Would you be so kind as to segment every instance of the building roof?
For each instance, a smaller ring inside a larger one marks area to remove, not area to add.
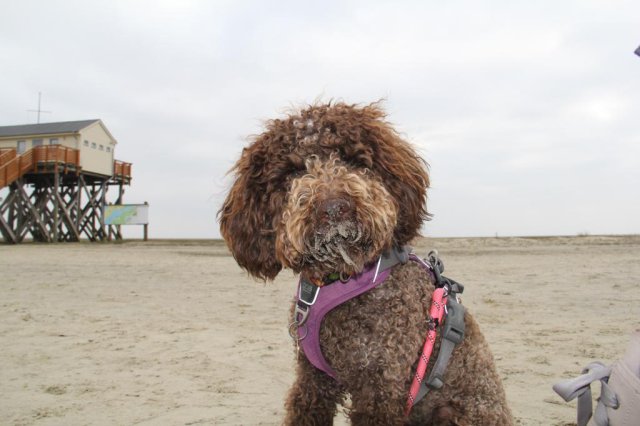
[[[23,135],[56,134],[65,134],[78,132],[92,124],[101,121],[98,119],[94,119],[90,120],[72,121],[34,124],[5,126],[0,126],[0,137],[19,136]]]

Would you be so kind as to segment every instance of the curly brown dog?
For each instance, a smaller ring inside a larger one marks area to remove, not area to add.
[[[337,103],[311,106],[286,118],[269,121],[264,132],[245,149],[234,168],[235,181],[219,213],[221,232],[239,265],[256,278],[272,280],[284,266],[315,283],[327,282],[326,277],[357,275],[389,249],[404,246],[417,236],[423,221],[429,218],[426,206],[426,190],[429,185],[427,165],[385,120],[385,115],[378,104],[363,106]],[[393,266],[389,277],[380,285],[330,311],[324,318],[320,332],[320,350],[337,375],[335,379],[313,366],[303,354],[298,357],[297,378],[286,400],[286,425],[332,425],[337,408],[349,396],[351,401],[347,411],[353,425],[435,424],[458,425],[509,425],[512,419],[490,350],[474,319],[466,312],[464,340],[453,351],[441,389],[432,391],[413,407],[408,418],[405,412],[408,393],[425,338],[434,282],[433,276],[414,262]]]

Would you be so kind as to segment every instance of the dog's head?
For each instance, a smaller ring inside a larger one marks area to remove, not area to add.
[[[363,107],[339,103],[310,107],[283,119],[269,121],[264,132],[247,147],[234,167],[235,181],[219,213],[221,232],[237,262],[252,275],[261,279],[273,279],[284,266],[307,275],[316,283],[330,274],[351,274],[359,272],[388,248],[405,244],[417,235],[422,222],[428,218],[426,207],[426,190],[429,185],[427,165],[384,119],[385,115],[377,103]]]

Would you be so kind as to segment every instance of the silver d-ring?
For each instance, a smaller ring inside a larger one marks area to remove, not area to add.
[[[304,332],[303,336],[298,336],[298,331],[300,327],[297,321],[293,321],[289,326],[288,332],[291,338],[295,340],[300,341],[307,337],[308,333],[308,329],[306,325],[304,324],[302,325]]]
[[[298,336],[297,337],[298,322],[296,321],[292,321],[294,322],[291,322],[288,328],[288,333],[291,338],[295,340],[297,340]],[[294,328],[295,326],[295,330],[294,332]]]

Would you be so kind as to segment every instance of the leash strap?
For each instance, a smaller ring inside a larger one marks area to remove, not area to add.
[[[427,336],[418,364],[415,376],[410,389],[405,414],[408,415],[412,407],[416,402],[427,367],[430,357],[432,353],[436,338],[436,329],[442,321],[444,314],[447,301],[447,296],[445,288],[436,288],[432,296],[432,301],[429,314],[428,328]]]
[[[446,315],[439,352],[434,365],[426,381],[422,381],[418,394],[415,399],[414,404],[426,396],[431,389],[440,389],[444,384],[444,375],[453,351],[457,345],[461,343],[464,337],[464,317],[465,309],[456,299],[454,292],[447,298],[446,309]]]
[[[429,327],[426,339],[415,376],[410,389],[406,410],[407,417],[412,407],[429,393],[430,389],[440,389],[444,384],[444,375],[454,349],[464,338],[465,325],[464,320],[465,308],[459,303],[458,295],[464,291],[464,285],[441,275],[444,270],[444,265],[435,250],[428,254],[429,264],[421,259],[417,259],[421,265],[433,265],[429,270],[433,271],[436,283],[436,289],[432,297],[432,304],[430,312]],[[444,322],[439,352],[436,360],[428,377],[424,380],[426,369],[435,344],[436,330]]]

